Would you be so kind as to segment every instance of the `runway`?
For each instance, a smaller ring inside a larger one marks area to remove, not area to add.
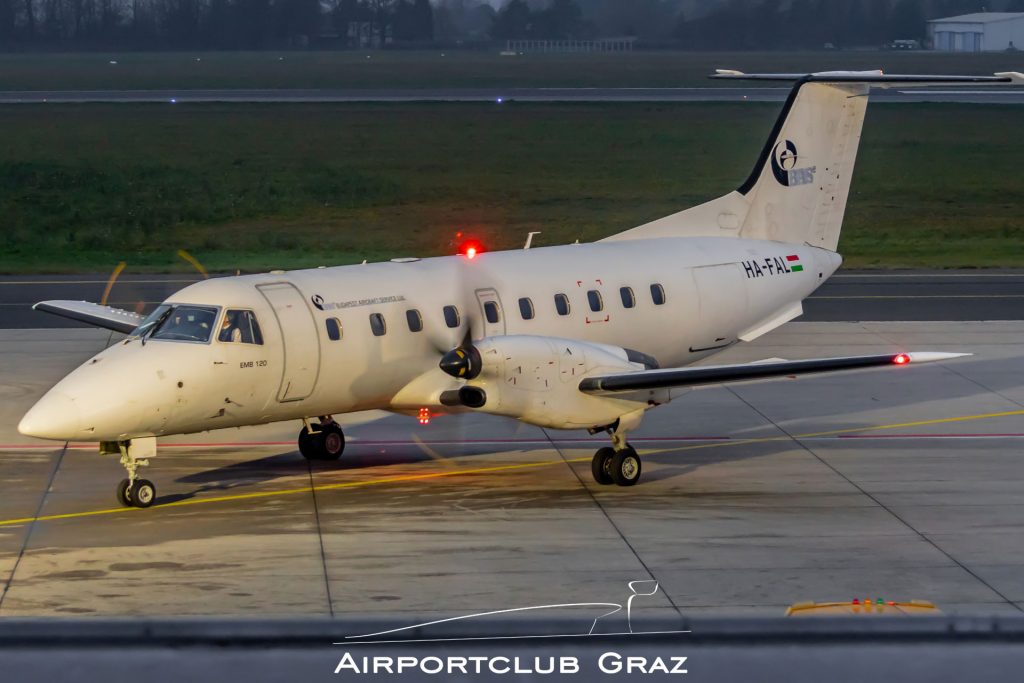
[[[485,102],[499,103],[526,102],[732,102],[740,101],[783,102],[791,89],[785,87],[572,88],[491,88],[356,89],[223,89],[201,90],[188,89],[140,90],[60,90],[0,91],[0,104],[89,103],[331,103],[380,102]],[[990,104],[1024,104],[1024,88],[991,88],[974,87],[956,90],[947,88],[875,90],[871,99],[876,102],[948,102]]]
[[[1024,318],[1024,272],[1009,270],[966,270],[962,271],[841,271],[806,301],[803,321],[935,321],[1014,320]],[[82,275],[0,276],[0,329],[86,327],[77,323],[31,310],[32,304],[46,299],[100,300],[108,280],[107,274]],[[148,310],[178,290],[197,280],[196,275],[122,275],[113,287],[109,301],[113,305],[132,310]]]
[[[1024,467],[1024,322],[796,322],[714,359],[728,362],[911,350],[969,351],[976,355],[944,364],[700,390],[652,411],[632,439],[644,458],[644,478],[636,488],[599,487],[589,477],[589,459],[601,438],[551,431],[478,415],[436,418],[430,425],[382,413],[354,415],[347,422],[348,448],[341,464],[306,463],[293,447],[297,423],[168,439],[145,474],[158,484],[158,505],[146,510],[116,508],[113,491],[122,469],[84,444],[50,444],[17,436],[14,426],[27,407],[61,375],[108,343],[107,333],[77,329],[10,329],[0,332],[0,392],[0,616],[77,615],[376,616],[390,624],[525,606],[624,601],[629,581],[656,581],[658,592],[634,604],[644,619],[780,614],[791,602],[875,597],[932,600],[947,614],[1017,614],[1024,610]]]

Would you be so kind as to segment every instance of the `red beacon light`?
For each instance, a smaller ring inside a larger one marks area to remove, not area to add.
[[[459,246],[458,253],[471,260],[475,258],[484,251],[482,245],[476,241],[466,241]]]
[[[429,408],[424,407],[419,410],[418,420],[421,425],[425,425],[429,424],[431,418],[431,414]]]
[[[896,355],[893,359],[893,363],[898,365],[902,365],[910,363],[910,356],[904,353],[901,353]]]

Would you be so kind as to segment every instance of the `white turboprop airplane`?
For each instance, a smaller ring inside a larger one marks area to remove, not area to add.
[[[181,289],[146,317],[88,302],[47,301],[35,308],[128,334],[62,379],[21,419],[21,434],[54,440],[100,441],[100,453],[119,455],[128,475],[116,489],[121,504],[148,507],[155,499],[155,486],[137,473],[156,452],[156,437],[302,418],[298,447],[307,458],[334,460],[341,455],[346,441],[333,415],[377,408],[418,416],[469,410],[505,416],[543,427],[608,432],[613,443],[594,454],[592,473],[598,484],[635,485],[641,474],[641,460],[626,438],[650,408],[672,400],[691,386],[950,359],[964,354],[924,352],[682,368],[741,341],[751,341],[802,314],[802,302],[841,266],[837,246],[870,88],[927,85],[1024,84],[1024,74],[1008,73],[987,77],[891,76],[876,72],[832,72],[803,75],[718,72],[717,78],[796,81],[749,178],[735,191],[704,204],[593,243],[209,279]]]

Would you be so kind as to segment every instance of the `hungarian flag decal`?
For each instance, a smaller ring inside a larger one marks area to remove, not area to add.
[[[797,255],[788,255],[786,259],[790,268],[791,272],[803,272],[803,267],[800,263],[800,257]]]

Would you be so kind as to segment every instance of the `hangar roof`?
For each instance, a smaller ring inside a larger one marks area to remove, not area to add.
[[[944,22],[967,23],[989,23],[1014,19],[1024,19],[1024,12],[985,12],[981,13],[975,13],[943,18],[931,20],[927,23],[940,23]]]

